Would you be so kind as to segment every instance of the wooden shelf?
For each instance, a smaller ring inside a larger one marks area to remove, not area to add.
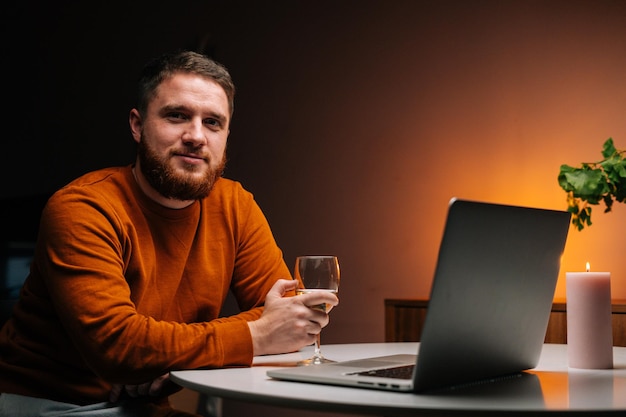
[[[419,341],[428,306],[428,299],[385,299],[385,342],[415,342]],[[554,300],[545,338],[545,343],[567,343],[567,327],[566,304],[565,300]],[[626,346],[626,300],[613,300],[612,309],[613,341],[614,346]]]

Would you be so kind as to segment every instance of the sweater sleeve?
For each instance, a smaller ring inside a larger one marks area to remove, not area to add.
[[[242,232],[238,241],[237,253],[231,288],[237,300],[242,311],[248,311],[263,304],[265,296],[277,279],[292,279],[291,274],[284,262],[283,255],[274,238],[267,220],[262,211],[250,194],[246,216],[242,216],[245,220],[245,226],[241,228]]]
[[[249,365],[252,360],[252,343],[247,322],[260,317],[264,296],[278,278],[289,278],[289,274],[265,218],[251,196],[239,190],[240,203],[235,199],[235,207],[226,207],[229,232],[219,231],[224,246],[223,253],[207,254],[208,258],[228,264],[224,269],[232,273],[232,277],[224,274],[224,285],[233,291],[243,312],[232,317],[219,319],[212,312],[201,320],[179,319],[162,309],[165,303],[161,302],[172,291],[180,291],[179,287],[170,287],[170,277],[157,276],[150,280],[142,276],[142,268],[151,272],[151,265],[161,263],[159,248],[149,226],[134,224],[119,211],[110,207],[105,199],[90,194],[58,193],[49,203],[40,222],[41,242],[48,242],[38,248],[37,264],[60,322],[88,368],[110,383],[143,383],[171,370],[234,365]],[[174,303],[198,303],[199,309],[218,311],[223,299],[223,293],[203,305],[194,297],[176,299],[174,294]],[[189,285],[202,285],[195,277]],[[133,259],[141,249],[141,261]]]

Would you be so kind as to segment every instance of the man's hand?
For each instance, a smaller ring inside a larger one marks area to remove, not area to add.
[[[292,352],[315,342],[316,336],[329,322],[328,313],[310,307],[325,303],[329,306],[328,311],[338,304],[337,296],[328,292],[320,292],[305,294],[293,297],[285,297],[286,293],[293,290],[297,287],[297,281],[283,279],[276,282],[266,296],[264,311],[259,319],[248,323],[252,334],[254,355],[272,354]]]
[[[142,396],[150,396],[155,397],[161,394],[169,381],[169,374],[165,374],[150,382],[137,385],[124,385],[118,384],[114,385],[110,394],[109,402],[117,402],[124,391],[131,397],[136,398]]]

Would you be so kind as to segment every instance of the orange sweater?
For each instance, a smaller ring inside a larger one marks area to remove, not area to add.
[[[207,198],[181,210],[166,209],[147,198],[139,189],[129,167],[100,170],[83,176],[57,192],[49,201],[42,215],[35,259],[12,318],[0,331],[0,391],[79,404],[107,401],[112,383],[143,383],[172,370],[233,365],[250,365],[253,353],[251,337],[246,322],[260,317],[264,296],[277,279],[291,277],[264,216],[252,196],[236,182],[221,178]],[[218,318],[222,304],[230,289],[234,294],[243,313],[227,318]]]

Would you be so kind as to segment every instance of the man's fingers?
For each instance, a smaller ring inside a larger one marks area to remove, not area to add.
[[[133,398],[137,398],[139,395],[139,385],[125,385],[125,390],[128,395]]]
[[[268,293],[266,298],[276,297],[274,298],[281,298],[287,293],[296,289],[297,287],[297,281],[289,279],[279,279],[272,287]]]
[[[114,403],[118,401],[121,393],[123,389],[123,386],[119,384],[115,384],[117,385],[113,385],[113,386],[110,393],[109,400],[110,402]]]
[[[113,385],[110,393],[109,400],[111,402],[117,402],[120,398],[122,392],[124,391],[132,398],[136,398],[140,396],[159,396],[169,380],[169,373],[161,376],[150,382],[136,385],[123,385],[117,384]]]
[[[298,299],[306,306],[310,308],[316,308],[320,310],[328,312],[333,307],[337,305],[339,301],[337,296],[335,294],[328,292],[316,292],[314,293],[309,293],[298,296]]]
[[[147,395],[154,396],[158,396],[161,392],[166,384],[169,380],[169,374],[165,374],[158,378],[153,381],[149,388]]]

